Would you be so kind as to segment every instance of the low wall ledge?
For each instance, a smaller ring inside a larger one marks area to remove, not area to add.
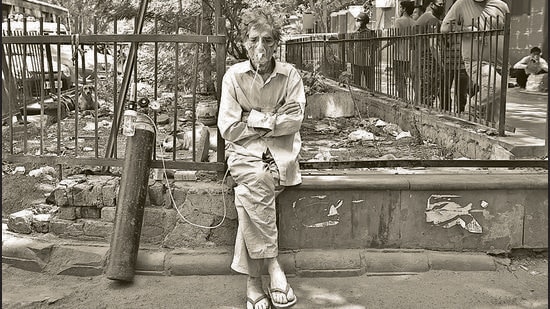
[[[326,175],[302,176],[303,183],[299,185],[287,188],[287,190],[419,190],[511,190],[516,190],[520,189],[525,190],[548,190],[548,173],[524,174],[504,174],[432,174],[410,175],[379,175],[365,174],[343,175]]]

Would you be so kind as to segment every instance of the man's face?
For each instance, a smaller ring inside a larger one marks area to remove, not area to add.
[[[273,36],[271,27],[267,25],[265,26],[252,28],[249,32],[247,42],[246,40],[245,45],[249,58],[256,67],[266,66],[272,58],[275,51],[277,47],[277,43]]]
[[[443,15],[444,13],[445,8],[445,4],[443,0],[437,0],[431,3],[432,12],[433,11],[435,16],[438,17]]]
[[[531,53],[531,59],[536,60],[534,61],[539,61],[540,59],[540,53],[538,52],[533,52],[535,53]]]

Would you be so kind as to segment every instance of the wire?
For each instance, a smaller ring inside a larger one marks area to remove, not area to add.
[[[226,218],[227,212],[227,207],[225,197],[225,190],[224,185],[230,169],[227,169],[222,180],[222,190],[223,212],[223,216],[220,222],[213,226],[206,226],[194,223],[190,221],[181,213],[175,200],[173,196],[166,171],[164,156],[164,152],[161,141],[158,138],[161,151],[161,160],[163,167],[163,175],[166,182],[166,186],[168,189],[168,193],[170,197],[170,200],[179,216],[187,223],[193,226],[201,228],[209,229],[213,229],[221,226]],[[155,136],[158,132],[158,129],[155,123],[151,117],[147,114],[143,113],[151,122],[153,124],[155,131]],[[181,203],[181,207],[183,207],[185,203]],[[208,194],[211,195],[211,193]]]

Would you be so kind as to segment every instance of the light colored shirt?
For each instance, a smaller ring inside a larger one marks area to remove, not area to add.
[[[527,69],[529,64],[530,65],[530,69],[529,67],[530,72],[527,73],[530,73],[536,71],[534,74],[538,73],[541,70],[548,72],[548,64],[546,60],[540,57],[538,61],[531,61],[532,57],[533,56],[529,55],[524,57],[513,66],[514,69]]]
[[[432,11],[425,11],[416,21],[416,25],[420,26],[422,28],[421,29],[426,27],[427,26],[435,26],[439,27],[441,25],[441,21],[436,17],[434,16]]]
[[[269,149],[280,172],[280,184],[284,186],[291,186],[301,183],[301,175],[298,162],[301,145],[301,139],[299,131],[304,117],[306,99],[303,83],[298,71],[289,63],[276,62],[272,73],[264,82],[260,74],[256,74],[249,60],[235,64],[229,68],[223,78],[218,119],[218,127],[221,135],[226,141],[226,149],[228,157],[233,152],[262,158],[263,154]],[[248,114],[251,110],[255,110],[274,120],[275,126],[273,130],[264,136],[258,131],[248,124]],[[296,102],[300,104],[301,112],[297,114],[272,114],[275,109],[287,102]]]
[[[411,36],[415,31],[414,27],[417,23],[411,17],[407,15],[403,15],[395,20],[393,28],[398,29],[398,36],[404,37],[398,39],[395,47],[396,51],[395,60],[408,61],[410,60],[411,47],[410,49],[409,41],[411,40]]]
[[[508,6],[504,1],[498,0],[489,0],[479,3],[472,0],[457,0],[451,7],[443,19],[441,27],[441,32],[446,33],[451,31],[451,22],[455,22],[460,30],[462,26],[465,29],[469,29],[473,26],[478,27],[477,18],[480,17],[479,30],[501,28],[504,22],[504,16],[506,13],[510,13]],[[490,21],[489,17],[492,17],[492,24],[484,25]]]

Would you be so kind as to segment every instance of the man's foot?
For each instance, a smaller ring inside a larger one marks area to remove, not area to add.
[[[249,276],[247,280],[247,309],[266,309],[271,308],[269,299],[262,289],[262,282],[261,277],[251,277]]]
[[[277,308],[280,307],[288,307],[292,305],[296,302],[296,296],[293,290],[289,285],[287,281],[286,276],[276,258],[270,260],[268,266],[268,271],[270,275],[270,294],[273,305]]]

